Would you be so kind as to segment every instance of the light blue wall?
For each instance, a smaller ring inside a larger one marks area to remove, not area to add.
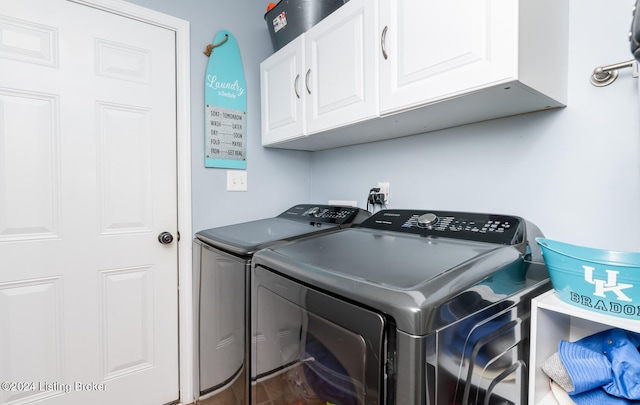
[[[574,243],[617,250],[640,250],[640,107],[637,84],[629,69],[621,71],[617,81],[605,88],[595,88],[587,80],[595,67],[631,59],[627,38],[633,0],[570,0],[569,106],[565,109],[513,117],[394,140],[312,153],[261,148],[260,141],[259,63],[271,54],[272,50],[263,16],[267,1],[244,0],[224,1],[184,0],[129,0],[134,3],[191,21],[191,41],[193,160],[193,222],[194,230],[272,215],[297,202],[326,202],[330,199],[356,200],[362,207],[369,189],[379,181],[391,182],[391,207],[484,211],[520,215],[536,223],[548,237]],[[219,29],[230,29],[239,42],[247,79],[248,99],[248,193],[225,192],[226,170],[203,168],[203,96],[202,83],[207,60],[201,53]]]
[[[192,135],[192,204],[194,232],[208,228],[276,215],[295,203],[310,202],[312,190],[312,177],[311,154],[307,152],[295,152],[262,148],[260,140],[260,106],[259,63],[274,52],[263,16],[269,1],[243,0],[224,1],[204,0],[129,0],[129,2],[189,21],[191,36],[191,99],[192,117],[191,121]],[[216,33],[224,29],[230,31],[238,42],[245,72],[247,87],[247,162],[248,192],[226,192],[226,169],[204,168],[204,79],[208,59],[203,53],[207,44],[212,43]]]
[[[579,244],[618,250],[640,250],[640,104],[638,100],[637,79],[632,78],[630,69],[620,71],[618,80],[606,88],[596,88],[589,83],[589,76],[595,67],[631,59],[627,37],[631,19],[631,0],[570,0],[569,101],[566,109],[524,115],[389,141],[336,149],[314,154],[314,200],[323,201],[330,198],[353,199],[364,205],[367,191],[379,181],[390,181],[390,208],[425,208],[482,211],[520,215],[537,224],[548,237]]]

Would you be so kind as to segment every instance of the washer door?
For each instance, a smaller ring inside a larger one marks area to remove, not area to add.
[[[344,405],[365,405],[381,403],[385,357],[384,351],[385,321],[381,315],[318,291],[276,274],[261,266],[253,269],[252,304],[253,315],[252,324],[252,368],[251,372],[253,388],[252,405],[270,400],[274,403],[332,403]]]

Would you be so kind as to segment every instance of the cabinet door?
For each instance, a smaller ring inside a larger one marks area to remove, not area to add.
[[[260,64],[261,77],[261,113],[262,145],[268,145],[299,138],[304,136],[304,110],[305,100],[303,92],[303,79],[302,75],[304,59],[303,39],[301,35]]]
[[[518,0],[380,0],[380,110],[381,114],[402,110],[448,98],[496,84],[512,80],[516,74],[517,64],[517,52]]]
[[[306,70],[305,75],[305,91],[308,99],[306,107],[307,113],[306,129],[309,134],[353,123],[377,116],[376,66],[376,45],[377,1],[367,0],[351,0],[305,33]]]

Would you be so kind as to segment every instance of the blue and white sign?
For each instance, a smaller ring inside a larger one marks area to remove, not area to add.
[[[235,169],[246,169],[247,132],[246,95],[246,85],[240,52],[236,40],[229,31],[219,31],[214,40],[215,46],[210,55],[205,78],[205,167],[211,167]]]

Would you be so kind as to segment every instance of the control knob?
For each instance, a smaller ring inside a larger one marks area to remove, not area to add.
[[[417,222],[419,226],[426,227],[433,225],[438,221],[438,216],[432,213],[427,213],[418,217]]]
[[[321,217],[324,215],[329,211],[327,208],[314,207],[310,209],[304,214],[317,218]]]

